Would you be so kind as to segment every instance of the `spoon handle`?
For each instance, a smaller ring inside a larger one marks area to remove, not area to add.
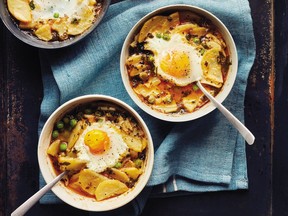
[[[46,185],[31,197],[27,200],[13,212],[12,212],[11,216],[21,216],[25,214],[40,198],[54,186],[57,182],[61,180],[64,175],[67,173],[65,172],[63,172],[54,179],[50,183]]]
[[[228,110],[211,95],[207,91],[202,85],[199,80],[198,82],[197,80],[197,85],[205,95],[222,113],[229,121],[240,133],[242,135],[249,145],[251,145],[254,143],[255,139],[254,135],[253,135],[247,127],[243,124]]]

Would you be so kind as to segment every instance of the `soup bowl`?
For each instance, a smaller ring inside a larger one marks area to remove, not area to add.
[[[153,142],[149,131],[145,123],[135,110],[121,100],[105,95],[85,95],[69,100],[53,112],[46,122],[41,132],[38,147],[38,160],[41,172],[44,179],[47,183],[51,182],[57,175],[67,169],[69,173],[58,183],[52,189],[53,193],[66,203],[76,208],[88,211],[93,211],[97,212],[106,211],[118,208],[128,203],[132,200],[142,191],[149,179],[152,170],[154,157]],[[137,141],[136,133],[141,134],[142,140],[140,147],[130,146],[127,140],[128,135],[123,133],[119,136],[117,132],[128,129],[130,134],[134,134],[134,141]],[[96,143],[92,144],[94,135],[94,142],[102,143],[101,138],[108,139],[110,147],[101,152],[92,152],[95,148]],[[78,124],[82,121],[81,127],[82,131],[76,133]],[[76,140],[72,146],[68,143],[76,136]],[[84,165],[80,163],[75,165],[75,160],[84,161]],[[61,140],[61,144],[54,146],[58,139]],[[66,144],[62,141],[67,134],[67,140]],[[82,111],[83,107],[90,107]],[[106,164],[100,163],[101,159]],[[87,137],[91,139],[87,143]],[[125,149],[125,156],[122,150]],[[72,131],[69,127],[73,126]],[[74,113],[77,109],[77,115]],[[83,121],[79,119],[86,118]]]
[[[201,8],[189,5],[177,4],[159,8],[146,15],[135,24],[128,34],[123,44],[120,59],[120,68],[122,80],[126,90],[134,102],[143,110],[147,113],[159,119],[172,122],[181,122],[193,120],[208,114],[216,108],[203,94],[192,79],[194,70],[202,71],[201,83],[221,104],[229,94],[234,84],[236,78],[238,66],[238,57],[235,43],[229,31],[222,21],[210,12]]]

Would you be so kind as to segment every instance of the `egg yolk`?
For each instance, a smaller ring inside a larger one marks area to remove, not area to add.
[[[187,76],[189,72],[190,68],[190,64],[189,57],[184,51],[173,51],[171,52],[167,52],[161,60],[160,65],[161,69],[167,74],[173,77],[178,78],[182,78]]]
[[[100,154],[104,152],[109,149],[110,145],[110,140],[106,132],[105,132],[101,130],[95,129],[86,133],[85,137],[84,138],[84,142],[89,148],[91,153],[96,154]]]

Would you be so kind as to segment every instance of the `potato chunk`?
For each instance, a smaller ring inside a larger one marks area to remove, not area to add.
[[[99,201],[109,198],[125,193],[129,188],[123,183],[118,180],[107,180],[102,182],[98,185],[98,186],[95,192],[95,196],[98,202]]]
[[[154,108],[161,111],[161,112],[165,113],[169,113],[176,112],[178,108],[178,107],[175,101],[173,101],[169,104],[165,104],[153,105],[153,109]]]
[[[28,0],[7,0],[8,9],[11,14],[18,20],[22,22],[31,22],[32,20],[31,11]]]
[[[142,150],[142,141],[141,139],[137,137],[127,136],[123,136],[123,138],[125,142],[128,146],[131,149],[137,152],[141,152]]]
[[[67,34],[67,17],[63,17],[65,18],[58,19],[53,23],[52,28],[54,30],[58,32],[60,38],[62,39],[66,39],[68,37]]]
[[[136,168],[137,167],[128,167],[126,168],[122,168],[121,170],[126,173],[129,177],[135,180],[137,179],[142,172],[141,170]]]
[[[92,170],[87,169],[83,169],[85,170],[80,171],[78,182],[82,190],[86,192],[91,195],[94,195],[96,189],[100,183],[106,180],[108,180],[108,178],[100,174],[99,174]]]
[[[93,10],[87,6],[85,7],[83,7],[81,16],[81,19],[76,19],[76,18],[69,23],[68,24],[68,34],[71,35],[78,35],[82,33],[89,28],[92,24],[94,20],[95,19]]]
[[[186,109],[190,112],[193,112],[198,105],[199,103],[199,98],[197,97],[186,96],[188,97],[184,97],[182,101],[183,101],[183,104]]]
[[[40,39],[46,41],[48,41],[52,39],[53,38],[51,28],[49,24],[44,24],[46,25],[43,25],[40,27],[35,31],[35,35]]]
[[[80,173],[78,173],[74,174],[69,180],[69,182],[68,186],[71,187],[71,188],[76,190],[81,191],[81,184],[80,186],[78,179],[79,181],[79,177]]]
[[[74,147],[75,144],[79,137],[87,126],[88,125],[83,122],[85,121],[78,121],[74,129],[73,129],[68,141],[67,149],[70,150]]]
[[[122,182],[126,183],[130,181],[130,180],[126,173],[120,170],[113,168],[111,168],[111,173],[109,173],[109,177],[110,176],[114,179],[116,179]]]
[[[215,48],[214,48],[205,52],[205,53],[201,62],[201,66],[203,71],[203,76],[206,81],[210,83],[209,84],[219,88],[220,87],[221,87],[223,83],[223,79],[221,70],[221,66],[218,62],[219,52],[222,50]]]
[[[86,166],[86,161],[81,160],[76,158],[66,157],[59,157],[58,160],[59,166],[60,164],[60,169],[63,171],[68,170],[72,171],[76,171],[80,170]]]
[[[154,31],[158,31],[162,32],[162,30],[163,26],[167,25],[168,20],[166,16],[155,16],[153,17],[147,21],[145,23],[141,29],[139,34],[138,41],[139,42],[143,42],[149,33],[153,33]]]
[[[50,145],[47,151],[48,154],[54,157],[58,155],[59,151],[60,141],[61,143],[60,139],[58,139],[56,140],[50,144]]]
[[[180,24],[180,19],[179,12],[176,12],[168,16],[168,26],[166,27],[167,29],[168,30],[173,28]]]
[[[30,22],[21,22],[20,20],[19,24],[19,28],[24,29],[32,29],[36,27],[37,25],[37,23],[32,21]]]

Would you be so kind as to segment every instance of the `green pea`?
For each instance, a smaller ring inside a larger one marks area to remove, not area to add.
[[[193,88],[194,91],[197,91],[199,88],[195,83],[192,88]]]
[[[59,13],[55,12],[57,13],[54,13],[54,16],[53,14],[54,18],[59,18]]]
[[[119,168],[123,165],[122,164],[121,162],[117,162],[114,167],[118,169]]]
[[[149,55],[148,59],[149,59],[150,62],[154,62],[154,56],[153,55]]]
[[[58,130],[54,130],[52,133],[52,136],[54,139],[58,137],[59,135],[59,134]]]
[[[165,33],[165,35],[164,33],[162,38],[167,41],[169,41],[171,37],[170,36],[170,35]]]
[[[204,52],[205,54],[205,49],[200,49],[199,51],[202,56],[203,56]]]
[[[136,159],[134,162],[134,163],[137,168],[141,168],[142,166],[143,161],[140,159]]]
[[[71,127],[75,127],[77,123],[77,120],[75,119],[71,119],[70,121],[70,125]]]
[[[161,33],[156,33],[156,37],[159,38],[161,38],[162,37]]]
[[[64,124],[63,121],[59,121],[56,123],[56,127],[59,129],[63,129],[64,128]]]
[[[65,150],[66,152],[67,147],[67,143],[66,142],[62,142],[62,144],[61,142],[59,147],[60,151],[64,152]]]
[[[64,116],[63,121],[65,124],[69,124],[70,121],[69,117],[65,117]]]
[[[200,39],[197,37],[195,37],[194,36],[193,41],[195,44],[199,44],[200,43]]]

